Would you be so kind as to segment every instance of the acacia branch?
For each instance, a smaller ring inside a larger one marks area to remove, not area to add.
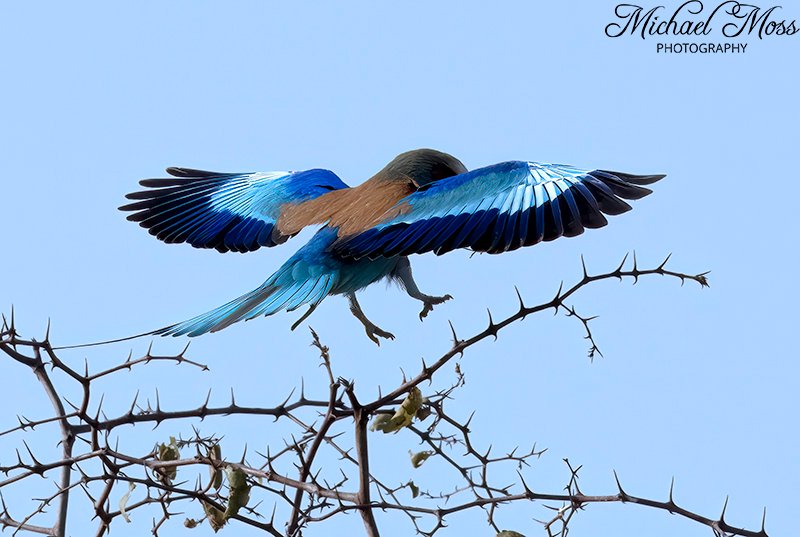
[[[430,366],[423,363],[421,372],[413,378],[403,383],[394,390],[365,406],[371,413],[424,382],[431,380],[433,374],[455,357],[480,342],[490,337],[497,339],[499,332],[513,323],[523,320],[530,315],[551,309],[557,313],[560,308],[564,308],[574,316],[574,310],[565,304],[566,300],[583,288],[595,282],[617,278],[621,281],[626,277],[632,278],[636,284],[640,277],[654,275],[666,276],[680,280],[682,284],[687,280],[695,281],[702,287],[708,287],[707,272],[693,275],[669,270],[665,268],[670,255],[655,269],[638,269],[635,253],[634,255],[633,266],[628,270],[623,269],[629,256],[627,254],[615,270],[590,276],[583,264],[583,278],[564,292],[562,282],[554,298],[547,302],[530,307],[526,306],[521,296],[517,294],[519,305],[517,311],[498,322],[494,321],[491,311],[488,312],[488,326],[473,336],[464,340],[459,339],[451,323],[453,346]],[[588,327],[588,320],[584,320],[584,324]]]
[[[488,527],[498,532],[497,507],[504,504],[535,504],[556,514],[542,525],[549,536],[566,535],[571,519],[583,508],[594,503],[632,503],[676,514],[708,527],[721,536],[767,537],[763,522],[759,531],[731,526],[723,515],[710,519],[676,504],[671,491],[667,502],[632,496],[619,487],[615,495],[586,495],[578,487],[577,470],[570,466],[570,478],[564,492],[552,493],[530,490],[521,472],[546,452],[542,449],[493,451],[472,437],[470,419],[457,419],[450,411],[457,390],[464,385],[465,376],[456,361],[456,381],[430,392],[402,428],[408,431],[395,437],[399,443],[415,437],[425,448],[427,456],[441,459],[455,477],[454,487],[441,491],[420,491],[412,481],[389,485],[380,478],[381,469],[370,464],[369,421],[377,416],[392,417],[413,391],[419,398],[424,380],[433,382],[437,372],[483,340],[497,336],[510,325],[547,310],[560,311],[581,323],[591,359],[599,350],[590,327],[593,317],[584,317],[568,302],[583,288],[602,280],[663,276],[708,286],[705,274],[690,275],[666,269],[666,260],[654,269],[639,269],[634,255],[633,267],[626,267],[626,259],[613,271],[590,276],[584,264],[582,278],[565,290],[563,284],[552,300],[527,307],[518,291],[518,310],[496,322],[490,313],[487,327],[468,338],[459,340],[454,329],[452,347],[412,378],[404,378],[395,388],[364,403],[358,400],[354,382],[335,377],[329,350],[312,330],[312,343],[320,357],[328,394],[307,399],[304,388],[274,406],[241,406],[232,394],[229,405],[210,406],[210,391],[202,405],[186,409],[162,410],[157,391],[154,404],[139,404],[137,394],[126,413],[108,419],[102,412],[102,394],[95,405],[98,382],[132,369],[168,362],[207,370],[207,366],[186,357],[187,348],[174,356],[154,355],[151,350],[91,374],[86,363],[81,373],[62,360],[48,341],[24,340],[4,317],[0,333],[0,351],[16,363],[32,371],[52,405],[54,415],[35,420],[17,417],[18,424],[0,432],[0,436],[24,435],[33,428],[57,423],[62,444],[59,460],[40,462],[30,449],[14,463],[0,468],[8,477],[0,483],[0,492],[52,470],[62,471],[58,491],[39,501],[38,507],[21,520],[11,516],[3,502],[0,514],[0,526],[56,537],[65,534],[69,495],[80,487],[95,509],[98,537],[105,535],[116,519],[151,508],[158,510],[151,529],[156,536],[175,515],[175,505],[192,504],[204,512],[201,520],[185,519],[188,526],[210,518],[213,509],[222,514],[234,497],[233,484],[214,485],[222,471],[239,472],[253,498],[219,522],[237,521],[275,536],[298,537],[306,527],[355,510],[359,513],[367,537],[379,536],[378,510],[403,512],[419,535],[432,536],[446,526],[447,517],[475,509],[485,510]],[[212,447],[220,445],[222,435],[181,437],[144,454],[132,454],[108,443],[112,433],[125,425],[169,423],[179,431],[182,421],[225,415],[262,416],[285,421],[301,431],[276,449],[268,447],[256,465],[248,462],[243,454],[239,463],[213,455]],[[120,485],[135,484],[146,487],[146,496],[127,503],[127,507],[113,510],[108,505]],[[75,406],[62,397],[56,376],[77,385],[83,395]],[[51,502],[59,501],[55,524],[49,527],[34,524]],[[334,457],[339,460],[339,477],[320,477],[321,468]],[[275,519],[278,504],[289,510],[284,531],[278,531]],[[518,482],[500,483],[498,471],[517,470]],[[176,453],[187,448],[196,450],[194,456]],[[463,448],[463,458],[455,457],[453,450]],[[163,458],[173,448],[175,456]],[[346,486],[353,478],[357,487]]]

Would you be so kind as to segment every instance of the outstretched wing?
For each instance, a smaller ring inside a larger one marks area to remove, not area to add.
[[[490,166],[436,181],[423,187],[399,201],[382,222],[370,228],[343,236],[333,245],[334,251],[344,257],[352,258],[406,255],[431,251],[439,255],[460,247],[482,252],[498,253],[566,236],[580,235],[586,228],[598,228],[608,224],[604,214],[615,215],[628,211],[631,207],[622,200],[642,198],[652,191],[641,186],[660,180],[664,175],[639,176],[599,170],[589,171],[563,165],[513,161]]]
[[[270,247],[285,241],[288,237],[278,232],[276,225],[283,206],[315,198],[331,191],[348,187],[333,172],[321,169],[293,172],[220,173],[183,168],[168,168],[166,172],[175,177],[171,178],[141,180],[140,184],[149,189],[128,194],[126,198],[139,201],[122,206],[119,210],[134,211],[127,219],[137,222],[160,240],[169,243],[188,243],[197,248],[214,248],[221,252],[235,251],[246,252],[255,250],[262,246]]]

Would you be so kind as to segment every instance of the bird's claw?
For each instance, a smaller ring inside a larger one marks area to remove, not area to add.
[[[386,339],[394,340],[396,338],[392,333],[385,331],[374,325],[370,326],[365,326],[365,330],[367,335],[374,343],[380,347],[380,340],[377,338],[380,337]]]
[[[428,299],[424,300],[424,305],[422,310],[419,315],[420,321],[421,321],[432,311],[434,306],[445,302],[453,298],[451,295],[447,294],[440,297],[428,297]]]

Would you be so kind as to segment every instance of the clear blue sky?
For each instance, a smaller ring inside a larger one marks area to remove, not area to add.
[[[468,381],[449,408],[457,417],[478,410],[472,425],[479,443],[502,451],[536,442],[550,451],[527,475],[536,489],[558,491],[566,482],[562,456],[582,465],[585,493],[613,493],[613,468],[631,493],[664,499],[673,475],[677,500],[692,510],[715,517],[729,494],[728,521],[757,529],[763,506],[768,508],[767,528],[774,537],[796,529],[795,485],[800,478],[797,426],[797,198],[796,164],[798,111],[797,38],[750,42],[746,55],[656,55],[654,41],[605,38],[615,2],[494,2],[313,3],[303,7],[269,2],[138,2],[134,4],[6,3],[0,12],[2,209],[3,251],[0,272],[0,306],[7,312],[13,302],[21,331],[40,338],[50,316],[53,342],[65,344],[129,335],[198,315],[258,285],[309,236],[307,232],[279,249],[226,255],[158,242],[115,210],[140,178],[158,176],[170,165],[233,171],[329,168],[353,185],[367,178],[400,151],[428,146],[454,153],[470,168],[522,158],[669,176],[633,210],[599,231],[499,256],[417,256],[411,259],[422,290],[456,297],[420,324],[417,304],[396,289],[377,284],[365,293],[361,303],[373,320],[399,337],[377,350],[338,297],[327,299],[309,321],[332,350],[336,374],[355,379],[365,398],[417,369],[421,356],[432,360],[448,347],[448,318],[464,336],[484,327],[487,306],[499,316],[515,307],[514,284],[529,301],[548,300],[561,281],[579,278],[581,253],[592,270],[609,269],[634,248],[642,265],[654,264],[673,251],[673,267],[692,272],[712,270],[710,290],[659,278],[601,285],[573,301],[581,313],[601,315],[592,326],[605,357],[589,364],[580,326],[563,316],[533,318],[472,349],[461,362]],[[286,314],[245,323],[194,341],[191,355],[210,364],[211,374],[158,365],[106,384],[108,413],[126,409],[137,388],[150,397],[158,385],[167,409],[199,404],[211,386],[221,402],[231,386],[241,403],[274,405],[305,377],[307,386],[326,392],[307,330],[288,331],[296,316]],[[573,535],[711,535],[710,530],[669,515],[631,506],[592,506],[574,522]],[[375,439],[376,463],[394,483],[410,479],[431,490],[454,487],[458,479],[434,460],[412,472],[405,453],[416,446],[410,433]],[[3,429],[21,412],[32,418],[47,415],[48,405],[28,371],[1,361]],[[282,444],[270,421],[204,421],[202,432],[224,432],[229,452]],[[188,422],[146,429],[123,429],[124,446],[142,450],[174,433],[192,434]],[[532,536],[544,534],[532,519],[545,516],[539,506],[523,505],[501,509],[500,524]],[[98,367],[146,349],[147,340],[64,356]],[[492,535],[478,513],[452,517],[443,535]],[[130,526],[118,521],[113,535],[144,535],[153,513],[139,513]],[[78,506],[69,526],[72,536],[89,535],[88,512]],[[309,536],[360,528],[354,514]],[[384,535],[410,535],[413,528],[389,516]],[[169,353],[184,342],[156,340],[156,350]],[[53,451],[46,431],[35,437],[42,452]],[[22,510],[26,499],[22,493],[5,501]],[[13,445],[0,438],[0,461]],[[253,535],[241,527],[226,529],[228,534]],[[788,16],[800,17],[797,5],[784,8]],[[183,532],[179,518],[170,534]]]

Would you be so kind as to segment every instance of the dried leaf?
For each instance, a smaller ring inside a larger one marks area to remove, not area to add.
[[[159,444],[158,451],[157,460],[164,461],[178,460],[180,457],[180,453],[175,437],[170,437],[170,444]],[[177,466],[166,466],[161,468],[158,476],[160,481],[165,482],[174,479],[177,473]]]
[[[241,507],[246,506],[249,500],[250,486],[247,481],[246,474],[240,469],[227,466],[225,471],[230,491],[229,499],[225,514],[225,520],[238,513]]]
[[[199,523],[196,519],[186,518],[184,521],[184,526],[189,529],[192,529],[197,527]]]
[[[407,485],[411,489],[412,497],[413,498],[415,498],[419,496],[419,491],[420,493],[419,487],[415,485],[414,481],[409,481]]]
[[[210,478],[214,488],[219,490],[222,484],[222,472],[216,467],[212,465],[209,465]],[[221,460],[221,448],[218,443],[208,449],[208,457],[213,461],[217,461]]]
[[[417,387],[413,387],[393,416],[387,419],[384,417],[379,420],[380,416],[386,416],[386,414],[381,414],[375,418],[371,427],[372,431],[379,430],[385,433],[396,432],[410,424],[421,406],[423,399],[420,391]]]
[[[426,399],[425,403],[420,407],[416,414],[416,419],[419,421],[423,421],[431,415],[432,411],[432,407],[428,404]]]
[[[414,468],[418,468],[435,452],[431,451],[423,451],[415,453],[409,452],[412,465]]]
[[[496,537],[525,537],[524,535],[518,532],[511,530],[503,530],[498,533]]]
[[[215,533],[224,527],[227,519],[224,512],[205,502],[202,502],[206,517],[212,529]]]
[[[380,430],[382,431],[388,424],[393,417],[388,414],[382,413],[376,415],[369,429],[374,432]]]
[[[119,502],[119,507],[120,513],[123,518],[127,523],[132,522],[126,511],[127,502],[129,501],[130,495],[131,493],[136,487],[135,483],[129,481],[128,490],[120,499]]]
[[[247,505],[251,488],[247,480],[247,476],[242,470],[227,465],[224,469],[228,482],[229,492],[228,503],[225,510],[223,511],[203,501],[203,507],[210,525],[216,534],[227,522],[232,517],[236,515],[241,508]]]

